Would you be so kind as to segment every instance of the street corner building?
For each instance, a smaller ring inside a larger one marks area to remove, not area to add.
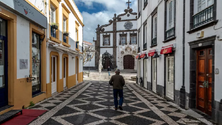
[[[53,94],[61,92],[66,88],[70,88],[83,81],[82,49],[82,32],[84,24],[83,23],[83,18],[73,0],[38,0],[40,1],[32,0],[0,0],[0,114],[3,114],[13,109],[20,109],[28,107],[32,103],[36,103],[52,96]]]
[[[137,83],[143,87],[179,105],[183,108],[189,109],[190,108],[200,112],[212,118],[217,123],[222,124],[222,87],[221,83],[222,79],[220,71],[222,70],[221,59],[222,47],[222,16],[220,13],[222,10],[220,6],[222,2],[221,0],[164,0],[160,1],[154,0],[138,0],[138,18],[137,22],[138,36],[138,52],[136,57],[138,66],[137,79]]]
[[[128,2],[128,8],[124,9],[124,13],[117,15],[115,13],[113,18],[109,20],[109,24],[102,25],[98,25],[97,29],[96,30],[96,40],[94,40],[95,44],[96,55],[95,58],[95,68],[98,69],[99,61],[101,55],[102,57],[102,61],[103,69],[107,69],[109,65],[112,69],[117,68],[121,70],[127,69],[136,70],[137,66],[136,65],[137,62],[135,58],[137,53],[137,13],[132,11],[134,10],[129,6],[130,2]]]

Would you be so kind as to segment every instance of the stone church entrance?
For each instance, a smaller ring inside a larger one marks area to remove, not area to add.
[[[132,55],[128,55],[124,56],[124,69],[134,69],[134,59]]]
[[[105,52],[102,56],[102,61],[103,69],[107,69],[109,65],[112,69],[113,67],[112,62],[113,56],[107,52]]]

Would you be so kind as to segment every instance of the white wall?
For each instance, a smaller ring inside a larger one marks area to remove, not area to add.
[[[117,22],[117,30],[126,30],[124,26],[127,21],[120,21],[122,22]],[[137,29],[137,21],[129,21],[133,23],[133,26],[131,30],[136,29]]]
[[[25,77],[30,75],[30,38],[29,21],[28,21],[25,19],[17,15],[17,77],[18,79],[22,78],[26,78]],[[20,69],[20,59],[28,59],[28,68],[26,69]]]

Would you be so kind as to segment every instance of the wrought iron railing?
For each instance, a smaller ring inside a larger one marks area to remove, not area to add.
[[[153,38],[151,44],[152,46],[157,45],[157,38]]]
[[[143,46],[143,50],[147,50],[147,43],[144,43]]]
[[[193,16],[193,28],[195,28],[209,22],[214,20],[214,5],[212,5],[210,6],[194,15]]]
[[[168,39],[175,36],[175,27],[174,27],[170,29],[165,32],[166,33],[165,37],[167,37],[164,39]]]
[[[56,29],[52,27],[54,26],[51,26],[51,27],[51,36],[55,38],[56,38]]]

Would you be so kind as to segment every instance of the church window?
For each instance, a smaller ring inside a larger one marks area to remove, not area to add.
[[[137,34],[130,34],[130,44],[137,44]]]
[[[126,45],[127,43],[127,35],[125,34],[120,34],[120,45]]]
[[[110,45],[110,35],[104,35],[103,38],[103,45]]]

